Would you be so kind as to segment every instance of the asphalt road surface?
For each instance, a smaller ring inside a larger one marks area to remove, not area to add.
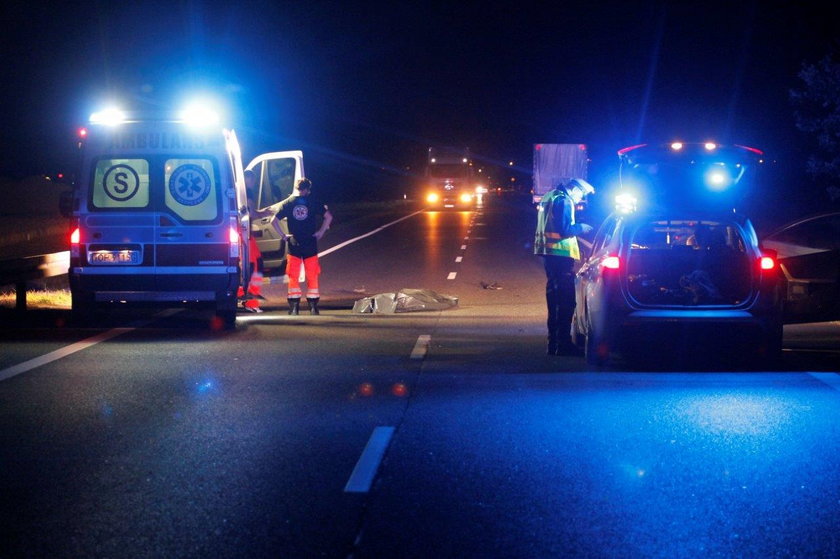
[[[234,331],[216,330],[209,315],[198,310],[156,311],[118,309],[101,316],[98,327],[77,328],[64,309],[0,313],[0,557],[757,557],[837,557],[840,553],[837,523],[840,502],[840,323],[786,326],[784,359],[774,371],[730,370],[725,356],[708,368],[625,370],[619,365],[593,370],[579,357],[545,357],[544,276],[540,261],[531,255],[534,210],[524,201],[491,196],[472,212],[429,212],[406,206],[341,216],[322,243],[322,315],[287,316],[284,284],[278,279],[265,287],[264,314],[241,314]],[[350,310],[360,297],[419,287],[459,298],[456,309],[361,315]],[[669,340],[650,340],[651,352]]]

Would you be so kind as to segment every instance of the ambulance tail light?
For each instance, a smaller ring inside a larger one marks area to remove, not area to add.
[[[80,229],[77,225],[72,231],[70,235],[70,254],[71,258],[78,258],[80,254]]]
[[[240,241],[241,237],[235,220],[232,220],[231,224],[229,228],[229,256],[232,258],[240,258]]]

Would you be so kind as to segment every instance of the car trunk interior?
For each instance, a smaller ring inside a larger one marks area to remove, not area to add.
[[[710,305],[735,306],[749,298],[752,284],[751,259],[744,249],[744,242],[736,228],[714,222],[670,221],[647,223],[634,232],[628,257],[628,289],[630,296],[642,305],[665,306],[701,306]]]

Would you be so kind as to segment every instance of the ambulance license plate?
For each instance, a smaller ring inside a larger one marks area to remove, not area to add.
[[[92,264],[140,264],[140,252],[133,250],[102,250],[98,251],[93,251],[88,253],[88,261]]]

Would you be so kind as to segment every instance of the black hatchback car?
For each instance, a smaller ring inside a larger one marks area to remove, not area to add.
[[[748,219],[731,212],[716,213],[681,210],[669,212],[614,213],[605,220],[594,238],[591,254],[576,274],[576,309],[571,328],[572,341],[583,347],[589,364],[602,364],[618,353],[626,357],[731,351],[743,356],[746,349],[756,357],[772,360],[781,355],[783,302],[778,267],[773,257],[762,254],[754,228]]]

